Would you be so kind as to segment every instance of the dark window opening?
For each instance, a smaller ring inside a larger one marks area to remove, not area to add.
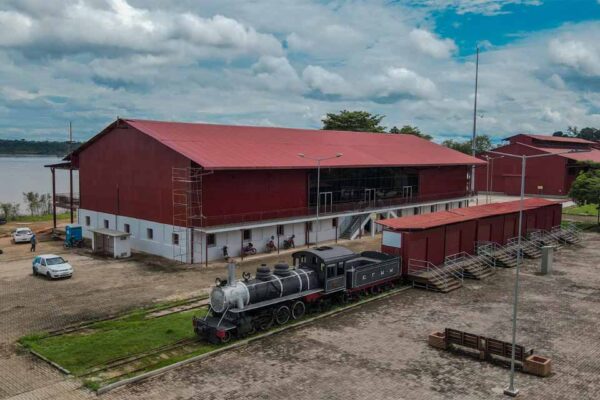
[[[380,201],[389,201],[393,199],[411,198],[417,196],[419,192],[419,178],[417,170],[408,168],[375,168],[353,169],[335,168],[337,169],[325,169],[321,171],[320,188],[320,193],[331,192],[332,197],[331,201],[333,205],[356,203],[368,201],[374,205]],[[317,189],[317,171],[312,171],[309,176],[309,207],[316,207]]]
[[[148,227],[146,231],[147,235],[147,239],[152,240],[153,240],[153,229],[149,228]]]
[[[130,224],[124,224],[124,230],[126,233],[130,233]]]
[[[413,214],[415,215],[419,215],[420,213],[420,208],[418,207],[414,207],[414,211]]]
[[[333,218],[332,221],[332,226],[333,228],[337,228],[338,224],[338,218]]]
[[[175,233],[173,233],[172,236],[172,244],[176,246],[180,245],[179,244],[179,234]]]
[[[252,238],[251,230],[250,229],[247,229],[243,230],[243,240],[246,241],[251,240]]]
[[[283,236],[285,234],[284,225],[278,225],[277,228],[277,235],[279,236]]]
[[[436,207],[437,206],[433,205],[430,207],[430,211],[431,213],[436,212]]]
[[[85,218],[85,222],[86,226],[90,226],[91,224],[91,220],[90,216],[86,216]]]
[[[308,223],[307,221],[307,230],[310,232],[314,231],[313,230],[313,224],[310,220]]]
[[[446,203],[445,205],[445,209],[446,211],[450,210],[450,203]]]
[[[207,234],[206,236],[206,240],[207,246],[215,246],[216,244],[216,239],[215,234]]]
[[[104,219],[104,228],[108,229],[109,227],[109,221],[106,219]]]

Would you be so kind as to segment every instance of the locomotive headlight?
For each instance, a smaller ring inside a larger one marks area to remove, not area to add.
[[[210,295],[210,303],[211,307],[215,312],[220,313],[225,311],[227,306],[227,297],[225,291],[220,287],[214,287]]]

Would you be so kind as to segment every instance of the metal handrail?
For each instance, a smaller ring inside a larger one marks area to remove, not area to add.
[[[410,274],[413,272],[425,272],[430,273],[436,278],[443,280],[445,289],[447,286],[447,276],[440,271],[435,265],[428,261],[423,260],[409,259],[408,266],[408,273]]]

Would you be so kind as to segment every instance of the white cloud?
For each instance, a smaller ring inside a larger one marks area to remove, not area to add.
[[[432,98],[436,97],[438,93],[435,83],[429,79],[424,77],[409,69],[401,67],[392,67],[387,69],[384,73],[375,77],[372,82],[372,89],[377,97],[385,97],[403,95],[420,98]]]
[[[472,122],[474,55],[456,54],[456,43],[436,33],[430,13],[432,9],[452,7],[452,12],[504,12],[509,1],[429,1],[425,7],[406,7],[408,1],[358,0],[331,3],[314,0],[263,0],[256,2],[193,0],[114,0],[63,0],[59,6],[54,2],[31,0],[4,0],[0,9],[0,136],[63,132],[65,120],[74,120],[82,137],[88,137],[118,115],[142,118],[305,127],[320,127],[320,116],[343,109],[362,109],[387,116],[383,122],[386,126],[412,124],[433,135],[457,137],[470,132]],[[480,109],[479,132],[504,137],[521,129],[548,133],[571,126],[600,126],[600,82],[596,73],[598,46],[594,41],[600,34],[600,21],[574,24],[511,38],[511,43],[485,47],[481,53],[479,101]]]
[[[488,15],[496,15],[506,13],[504,7],[508,5],[522,5],[535,6],[543,4],[541,0],[407,0],[404,2],[411,4],[434,9],[442,9],[451,8],[455,9],[458,14],[464,14],[468,13]]]
[[[36,19],[14,12],[1,12],[0,17],[0,27],[5,26],[2,32],[9,40],[0,38],[0,46],[11,47],[17,46],[40,47],[49,46],[56,50],[70,52],[77,50],[99,48],[113,48],[145,53],[169,53],[188,52],[194,56],[205,55],[266,54],[277,55],[282,54],[280,42],[271,34],[260,33],[234,19],[217,14],[209,18],[204,18],[190,12],[174,13],[133,7],[124,0],[107,0],[105,1],[82,1],[66,5],[60,13],[40,16]]]
[[[600,76],[600,46],[597,41],[598,37],[595,37],[596,43],[587,43],[577,40],[566,40],[554,39],[550,41],[548,49],[552,61],[572,68],[584,74],[594,76]]]
[[[311,89],[319,91],[324,94],[329,95],[346,95],[352,92],[348,84],[344,79],[344,78],[337,74],[329,71],[322,67],[318,66],[309,65],[304,70],[302,74],[303,79]]]
[[[270,90],[280,90],[303,91],[304,86],[296,71],[290,64],[286,57],[263,56],[252,66],[252,70],[259,82]]]
[[[409,37],[418,50],[424,53],[432,56],[436,58],[449,58],[457,49],[457,47],[453,40],[449,39],[440,39],[430,32],[423,29],[414,29],[410,32]]]

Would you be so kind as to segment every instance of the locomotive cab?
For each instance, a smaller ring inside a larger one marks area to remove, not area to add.
[[[322,246],[293,253],[294,265],[312,269],[318,274],[319,280],[322,284],[326,294],[343,290],[346,288],[346,278],[347,262],[360,256],[346,248],[339,246]]]

